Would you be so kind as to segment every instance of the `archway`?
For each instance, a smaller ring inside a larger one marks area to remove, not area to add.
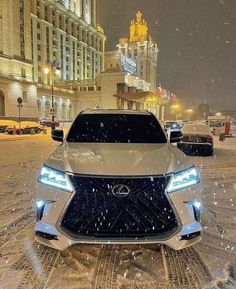
[[[58,101],[55,101],[54,103],[55,117],[55,118],[59,118],[59,105]]]
[[[45,117],[49,117],[50,115],[50,102],[48,99],[45,103]]]
[[[39,98],[37,101],[38,115],[38,117],[41,117],[42,115],[42,100]]]
[[[72,120],[73,118],[73,106],[71,102],[69,105],[69,120]]]
[[[66,118],[66,105],[63,101],[62,106],[62,119],[65,120]]]
[[[5,116],[5,101],[4,94],[2,90],[0,90],[0,116]]]

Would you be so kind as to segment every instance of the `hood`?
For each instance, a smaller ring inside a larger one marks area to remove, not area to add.
[[[89,143],[71,143],[63,142],[51,155],[45,164],[59,170],[79,174],[113,176],[135,176],[160,175],[179,171],[189,167],[192,165],[191,161],[179,150],[175,147],[169,144],[119,144]]]

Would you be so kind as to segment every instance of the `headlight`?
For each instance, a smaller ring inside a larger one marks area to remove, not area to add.
[[[39,178],[38,176],[38,181],[44,184],[54,187],[59,188],[59,189],[71,192],[73,191],[73,188],[69,180],[67,175],[61,172],[54,169],[50,168],[46,166],[43,166],[40,173]]]
[[[200,182],[200,176],[198,170],[194,167],[192,167],[188,169],[175,174],[171,180],[170,184],[168,186],[167,191],[170,193],[174,191],[180,190],[197,184]]]

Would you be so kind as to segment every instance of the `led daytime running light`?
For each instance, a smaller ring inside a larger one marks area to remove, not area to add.
[[[66,191],[72,192],[73,190],[72,186],[66,174],[64,174],[64,173],[45,166],[42,167],[38,180],[39,182],[49,186],[55,187]]]
[[[198,170],[194,167],[188,169],[175,174],[171,180],[167,190],[169,193],[183,189],[198,184],[200,181],[200,176]]]

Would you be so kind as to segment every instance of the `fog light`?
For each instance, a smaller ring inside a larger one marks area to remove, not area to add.
[[[36,203],[36,220],[37,222],[41,220],[42,218],[45,205],[45,202],[41,200],[37,200]]]
[[[202,205],[202,203],[198,201],[194,201],[193,204],[193,206],[197,209],[201,209]]]
[[[198,201],[194,201],[192,204],[193,206],[194,216],[196,220],[196,221],[200,222],[202,210],[202,203]]]
[[[37,208],[39,209],[43,207],[45,203],[43,203],[45,202],[41,200],[37,200],[36,203]]]

